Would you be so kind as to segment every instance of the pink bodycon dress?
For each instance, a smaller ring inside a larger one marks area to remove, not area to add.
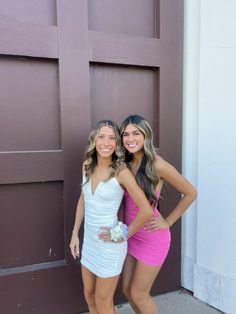
[[[147,265],[156,266],[162,265],[168,253],[170,245],[171,237],[170,233],[169,228],[155,231],[151,232],[147,232],[144,228],[140,228],[134,235],[128,239],[128,254],[134,257],[139,261]],[[124,196],[125,222],[128,226],[130,224],[136,215],[139,209],[138,209],[133,201],[127,191],[125,191]],[[158,210],[155,207],[154,212],[154,216],[158,216],[159,214]]]

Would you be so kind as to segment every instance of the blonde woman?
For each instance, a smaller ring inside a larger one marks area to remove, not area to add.
[[[122,149],[119,130],[115,123],[109,120],[101,120],[96,126],[89,136],[88,147],[86,154],[86,159],[83,165],[83,181],[81,194],[78,202],[75,221],[70,244],[71,253],[74,258],[80,257],[78,233],[84,217],[84,238],[81,256],[82,274],[85,298],[87,302],[90,314],[114,314],[115,312],[113,301],[114,294],[127,252],[127,239],[143,226],[147,220],[151,218],[152,214],[152,209],[143,192],[137,184],[135,179],[124,163],[124,153]],[[139,209],[136,217],[128,227],[120,222],[118,223],[117,215],[124,193],[124,189],[128,191],[134,202]],[[101,230],[101,226],[109,226],[109,242],[102,241],[98,236]]]

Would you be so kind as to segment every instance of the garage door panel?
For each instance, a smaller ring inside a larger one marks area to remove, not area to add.
[[[0,78],[1,82],[0,87],[0,132],[2,138],[0,142],[0,151],[10,151],[60,149],[61,145],[60,134],[60,111],[58,93],[58,73],[57,62],[45,60],[29,59],[0,58]]]
[[[158,71],[152,68],[132,67],[98,64],[93,64],[90,68],[91,96],[91,114],[92,126],[100,119],[108,118],[115,121],[120,124],[126,115],[137,113],[146,117],[152,123],[154,115],[158,106],[155,95],[157,86],[156,85],[156,76],[158,75]],[[100,84],[101,80],[104,84]]]
[[[33,264],[60,260],[64,258],[64,227],[62,197],[62,190],[63,186],[61,182],[51,182],[49,183],[19,184],[9,185],[1,185],[0,194],[0,214],[1,218],[0,223],[0,266],[4,268],[10,268]]]
[[[22,0],[18,1],[12,0],[1,0],[0,13],[3,17],[8,17],[9,19],[16,20],[20,22],[37,24],[48,25],[56,25],[56,0],[39,0],[41,1],[33,0]]]
[[[120,33],[130,35],[142,36],[147,37],[155,37],[155,14],[156,0],[118,0],[120,1],[112,0],[88,0],[88,23],[89,29],[94,30],[103,31],[113,33]]]

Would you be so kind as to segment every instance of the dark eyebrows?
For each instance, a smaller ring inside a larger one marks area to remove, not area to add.
[[[141,133],[141,131],[137,129],[138,130],[131,131],[133,132],[128,132],[126,131],[122,133],[122,135],[126,135],[138,133]]]

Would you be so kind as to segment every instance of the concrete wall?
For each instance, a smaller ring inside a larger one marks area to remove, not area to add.
[[[193,292],[196,297],[217,308],[227,313],[236,314],[236,237],[234,232],[236,224],[236,132],[236,0],[185,0],[184,53],[184,83],[183,148],[183,173],[198,189],[198,200],[184,216],[183,221],[182,246],[182,285]]]

